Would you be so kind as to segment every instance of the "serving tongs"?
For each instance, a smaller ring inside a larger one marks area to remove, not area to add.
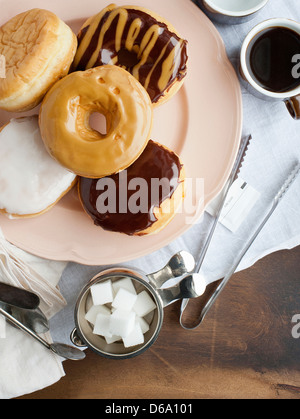
[[[274,198],[272,203],[271,208],[255,232],[246,243],[235,259],[230,270],[209,298],[202,309],[199,318],[198,323],[192,327],[186,326],[183,321],[183,316],[189,302],[187,299],[183,300],[181,306],[180,319],[180,323],[183,328],[187,330],[194,330],[199,327],[216,300],[236,271],[242,260],[262,230],[277,208],[279,204],[290,188],[300,173],[300,164],[299,161],[288,177],[283,185]],[[250,137],[243,139],[241,145],[236,162],[225,190],[219,205],[217,213],[209,234],[201,252],[198,263],[196,265],[196,272],[199,273],[213,237],[223,209],[227,199],[229,191],[238,175],[246,155],[249,144],[251,140],[251,135]]]

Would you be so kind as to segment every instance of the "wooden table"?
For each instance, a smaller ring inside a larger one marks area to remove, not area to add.
[[[292,317],[300,313],[300,247],[291,251],[285,251],[274,254],[257,263],[253,268],[235,275],[207,317],[202,327],[192,332],[183,330],[178,323],[179,303],[167,308],[164,326],[158,341],[148,352],[137,358],[126,361],[113,361],[102,358],[91,352],[87,352],[87,359],[79,363],[69,362],[64,363],[66,375],[61,381],[51,387],[21,399],[162,399],[243,398],[300,399],[300,339],[292,338]],[[192,307],[193,311],[197,310],[198,304]]]

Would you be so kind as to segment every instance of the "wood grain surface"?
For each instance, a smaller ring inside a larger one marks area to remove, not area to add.
[[[199,329],[192,331],[186,331],[179,326],[178,319],[180,303],[175,304],[166,309],[164,326],[156,344],[141,356],[132,360],[120,361],[106,360],[88,350],[86,360],[77,363],[71,362],[64,362],[66,376],[53,386],[19,399],[193,399],[300,399],[300,339],[292,338],[292,317],[300,313],[300,247],[290,251],[283,251],[269,256],[250,269],[235,275]],[[187,320],[191,320],[198,311],[199,301],[196,301],[189,309]]]

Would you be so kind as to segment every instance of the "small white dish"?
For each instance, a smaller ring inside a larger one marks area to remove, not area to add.
[[[204,12],[212,19],[220,23],[229,24],[238,24],[243,23],[252,19],[255,15],[258,12],[264,7],[265,7],[269,0],[203,0],[197,0],[199,5]]]

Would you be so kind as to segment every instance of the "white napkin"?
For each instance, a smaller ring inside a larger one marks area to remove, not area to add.
[[[61,359],[22,332],[9,326],[5,327],[5,321],[0,314],[0,399],[7,399],[33,392],[57,382],[64,374]],[[56,286],[67,263],[47,261],[26,253],[7,242],[0,231],[0,281],[29,290],[37,294],[41,301],[40,308],[49,319],[63,308],[66,303]],[[50,332],[42,336],[50,343],[52,342]]]
[[[65,375],[60,358],[55,355],[33,339],[24,335],[22,332],[7,326],[6,339],[0,339],[0,399],[9,399],[28,394],[49,386],[56,382]],[[50,343],[52,342],[50,335],[48,334],[42,336]]]
[[[37,294],[41,300],[40,308],[49,319],[60,310],[61,310],[66,303],[56,286],[60,278],[62,272],[67,263],[61,262],[46,261],[21,250],[6,241],[1,230],[0,231],[0,281],[14,286],[24,288]]]

